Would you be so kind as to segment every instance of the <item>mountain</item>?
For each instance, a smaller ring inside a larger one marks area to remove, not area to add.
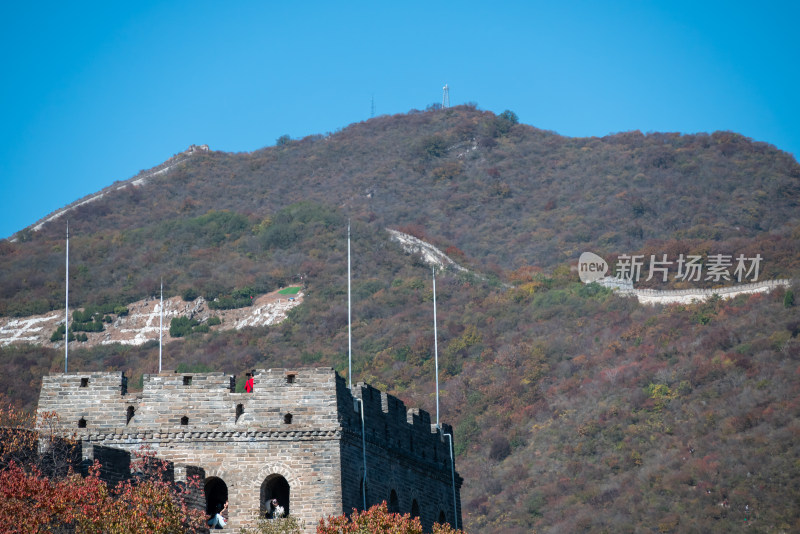
[[[593,531],[730,532],[748,523],[763,531],[800,529],[797,435],[800,431],[800,308],[792,303],[797,285],[766,293],[667,306],[651,306],[578,279],[577,262],[582,252],[592,251],[614,268],[632,256],[668,258],[667,278],[642,276],[636,286],[660,289],[714,288],[736,284],[736,258],[761,258],[758,273],[745,272],[744,281],[800,278],[800,166],[789,154],[730,132],[690,135],[629,132],[598,138],[568,138],[518,123],[513,112],[494,113],[463,107],[374,118],[329,135],[290,140],[250,153],[233,154],[196,149],[70,206],[70,304],[110,310],[156,295],[163,276],[166,296],[230,302],[293,285],[303,286],[304,299],[280,325],[193,333],[164,347],[165,368],[226,371],[240,375],[255,367],[324,365],[347,371],[347,220],[352,226],[354,377],[434,413],[431,270],[420,253],[407,253],[386,230],[398,230],[435,245],[467,271],[450,268],[436,275],[442,420],[454,424],[458,469],[466,481],[461,496],[469,532]],[[63,307],[64,217],[53,219],[0,242],[0,315],[23,318]],[[25,407],[35,402],[42,374],[63,369],[63,351],[22,344],[0,348],[0,390]],[[139,346],[71,344],[70,369],[125,370],[133,387],[157,363],[158,347],[152,343]],[[698,256],[706,269],[698,280],[680,276],[677,258]],[[725,257],[730,263],[727,277],[711,275]]]

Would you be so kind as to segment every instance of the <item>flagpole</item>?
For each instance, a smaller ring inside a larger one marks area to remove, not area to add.
[[[433,277],[432,275],[433,283],[433,306],[434,328],[435,359],[435,370],[436,400],[436,424],[437,428],[440,428],[439,413],[439,384],[438,361],[438,336],[437,327],[436,304],[436,293],[435,270],[435,265],[432,269]]]
[[[351,317],[351,263],[350,240],[350,221],[348,218],[348,239],[347,243],[348,261],[348,380],[349,388],[352,389],[352,350]]]
[[[347,241],[348,245],[347,249],[348,251],[348,377],[349,387],[352,393],[352,347],[351,316],[351,261],[350,238],[350,221],[348,218],[348,237]],[[365,412],[363,399],[355,398],[354,400],[359,404],[359,408],[361,419],[362,444],[363,477],[362,484],[362,500],[363,510],[366,510],[367,473],[366,454]]]
[[[68,329],[69,325],[69,261],[69,231],[68,222],[67,220],[66,237],[66,257],[65,294],[65,330],[64,334],[65,344],[65,374],[68,373],[68,344],[69,340],[68,337],[69,333]]]
[[[454,464],[454,456],[452,434],[443,431],[440,425],[439,416],[439,384],[438,361],[438,340],[437,321],[436,298],[435,266],[432,267],[433,293],[434,327],[435,372],[436,396],[436,425],[437,429],[442,435],[448,439],[450,457],[451,477],[453,492],[454,524],[455,528],[458,529],[458,508],[456,488]]]
[[[158,372],[161,373],[162,367],[162,348],[163,326],[163,317],[164,313],[163,298],[163,277],[161,280],[160,306],[160,313],[159,336],[159,363]]]

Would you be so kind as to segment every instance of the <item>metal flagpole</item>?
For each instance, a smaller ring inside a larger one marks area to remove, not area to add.
[[[351,265],[350,242],[350,220],[348,220],[348,378],[349,388],[352,389],[352,352],[351,329]]]
[[[433,277],[433,305],[434,327],[435,357],[435,368],[436,400],[436,424],[437,428],[440,428],[439,413],[439,387],[438,364],[438,338],[437,327],[436,304],[436,294],[435,271],[435,266],[432,267]]]
[[[439,387],[438,364],[438,339],[437,320],[436,297],[435,266],[432,267],[433,293],[434,328],[435,364],[436,401],[436,427],[442,433],[439,417]],[[448,438],[451,463],[451,476],[453,492],[454,518],[454,528],[458,530],[458,512],[454,464],[454,455],[452,439],[452,434],[443,432],[442,435]]]
[[[163,326],[163,317],[164,313],[163,300],[163,277],[161,280],[160,309],[160,314],[159,337],[159,363],[158,372],[161,373],[162,367],[162,348]]]
[[[68,344],[69,340],[68,338],[69,330],[68,332],[69,324],[69,309],[68,305],[69,299],[69,231],[68,222],[67,220],[66,239],[66,262],[65,289],[66,287],[65,296],[65,330],[64,334],[65,342],[65,373],[68,373]]]
[[[352,356],[351,305],[351,258],[350,235],[350,221],[348,218],[348,237],[347,241],[348,261],[348,378],[349,388],[352,393]],[[365,417],[363,399],[354,398],[355,403],[359,404],[359,409],[361,417],[362,443],[363,476],[362,489],[362,498],[363,510],[366,510],[366,497],[367,475],[366,452]]]

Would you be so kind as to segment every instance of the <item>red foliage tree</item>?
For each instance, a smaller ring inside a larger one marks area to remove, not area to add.
[[[173,533],[196,532],[205,527],[203,511],[189,508],[185,498],[200,484],[193,478],[184,486],[175,485],[165,477],[168,464],[146,451],[138,454],[133,466],[135,471],[143,473],[143,477],[129,478],[110,488],[100,477],[100,464],[95,461],[87,476],[81,476],[68,466],[71,449],[69,440],[64,441],[47,432],[33,430],[31,417],[10,407],[1,407],[0,413],[0,523],[4,532],[21,533],[57,532],[63,529],[80,533]],[[51,416],[44,415],[42,420],[47,421]]]
[[[409,514],[402,515],[395,513],[389,513],[387,505],[385,501],[380,504],[374,505],[368,510],[360,512],[355,509],[350,517],[343,515],[320,520],[317,530],[317,534],[360,534],[364,533],[375,534],[422,534],[423,530],[419,518],[411,518]],[[435,523],[432,532],[436,534],[463,534],[463,531],[454,529],[448,524],[441,524]]]

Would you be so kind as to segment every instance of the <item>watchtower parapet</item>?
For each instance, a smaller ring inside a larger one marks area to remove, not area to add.
[[[449,445],[443,434],[452,434],[452,426],[444,424],[439,428],[431,422],[430,413],[416,408],[407,409],[403,401],[364,383],[358,383],[351,392],[345,388],[339,395],[341,399],[354,398],[363,402],[366,438],[380,447],[404,456],[408,460],[429,464],[449,465],[450,458]],[[360,436],[361,432],[360,414],[352,408],[349,412],[346,406],[342,406],[339,411],[349,415],[341,421],[346,430]]]
[[[78,373],[45,375],[43,379],[38,408],[39,413],[54,412],[58,414],[62,427],[69,425],[70,429],[78,429],[87,428],[90,420],[93,428],[100,429],[112,429],[126,426],[126,414],[127,380],[123,372],[116,373]]]
[[[56,412],[62,432],[81,438],[85,457],[91,456],[96,445],[132,452],[146,444],[160,457],[174,463],[176,475],[200,468],[206,481],[206,506],[230,499],[231,529],[249,525],[267,497],[274,496],[291,504],[291,512],[305,521],[310,533],[321,516],[349,512],[353,508],[361,508],[366,487],[369,505],[385,500],[399,512],[418,512],[426,528],[443,517],[452,523],[456,513],[460,524],[460,498],[454,494],[453,484],[460,489],[462,478],[451,475],[449,442],[443,436],[453,431],[449,425],[436,426],[426,411],[406,408],[404,402],[361,382],[349,390],[344,379],[331,368],[302,368],[294,369],[257,369],[253,374],[253,392],[236,392],[236,376],[219,372],[203,373],[165,372],[144,375],[142,392],[128,393],[125,373],[85,373],[55,374],[44,377],[38,412]],[[365,431],[362,438],[362,410]]]

